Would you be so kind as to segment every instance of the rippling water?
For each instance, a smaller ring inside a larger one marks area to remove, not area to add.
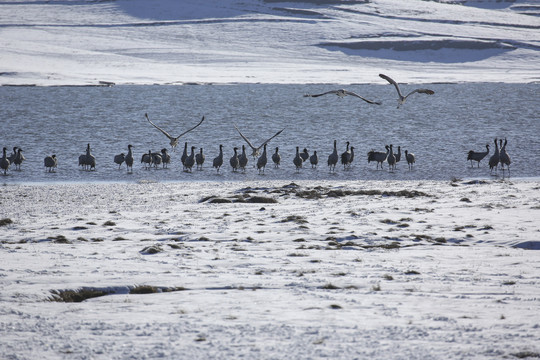
[[[497,137],[509,138],[507,148],[512,160],[511,177],[540,177],[540,118],[540,84],[505,84],[479,83],[474,84],[429,84],[436,94],[431,96],[416,93],[398,110],[394,88],[390,85],[351,85],[346,88],[368,98],[383,101],[381,106],[371,105],[351,96],[341,99],[333,95],[305,99],[302,94],[322,92],[343,87],[338,85],[213,85],[165,86],[65,87],[0,87],[0,99],[3,119],[0,132],[0,146],[8,148],[9,154],[15,145],[23,148],[26,159],[20,172],[11,167],[7,176],[0,176],[1,183],[45,182],[243,180],[266,179],[333,179],[337,180],[376,179],[418,179],[491,178],[486,158],[477,169],[465,160],[469,149],[481,151]],[[264,175],[259,175],[251,158],[246,173],[233,173],[228,165],[234,146],[240,147],[244,142],[233,127],[235,123],[253,143],[260,143],[280,129],[286,129],[269,144],[269,163]],[[206,120],[199,128],[183,137],[168,169],[145,170],[140,163],[140,156],[149,150],[156,151],[170,146],[166,137],[148,123],[143,114],[147,112],[154,122],[175,136],[196,124],[204,114]],[[384,144],[393,144],[416,154],[416,169],[409,171],[403,157],[395,172],[376,170],[376,163],[367,163],[367,152],[372,149],[384,151]],[[325,162],[332,150],[334,138],[338,141],[338,153],[344,152],[346,140],[355,147],[355,160],[351,170],[345,171],[339,166],[335,174],[329,172]],[[184,172],[180,161],[184,141],[193,146],[205,148],[206,162],[203,171]],[[317,170],[308,165],[297,173],[292,162],[296,146],[318,152],[321,164]],[[133,144],[136,159],[133,174],[128,174],[124,166],[119,170],[112,157],[116,154],[127,151],[127,144]],[[83,171],[78,165],[78,155],[85,153],[88,142],[97,161],[97,171]],[[219,143],[224,145],[225,166],[219,175],[211,167],[212,159],[217,155]],[[56,173],[46,173],[43,163],[44,156],[56,153],[59,164]],[[283,158],[281,168],[274,170],[270,155],[278,145]],[[401,85],[405,93],[414,85]]]

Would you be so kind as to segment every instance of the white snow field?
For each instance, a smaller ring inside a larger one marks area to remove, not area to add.
[[[233,0],[118,0],[114,1],[72,0],[0,1],[0,84],[69,85],[98,84],[102,81],[121,84],[253,83],[386,83],[377,76],[380,72],[391,74],[401,82],[534,82],[540,80],[540,4],[532,0],[503,1],[499,0],[469,1],[374,0],[370,1],[311,0],[298,1],[260,0],[237,1]]]
[[[220,182],[113,184],[20,185],[1,187],[0,280],[0,352],[2,359],[225,359],[236,358],[259,359],[505,359],[540,357],[540,221],[540,182],[531,180],[511,181],[388,181]],[[81,302],[55,302],[50,299],[95,292],[101,295]]]

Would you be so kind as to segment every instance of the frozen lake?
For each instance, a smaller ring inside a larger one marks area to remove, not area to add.
[[[161,86],[68,87],[0,87],[0,96],[4,117],[0,139],[0,146],[8,148],[10,154],[14,145],[23,148],[26,159],[20,172],[11,167],[7,176],[0,177],[2,183],[51,182],[102,182],[242,180],[316,179],[357,180],[391,180],[471,178],[491,178],[487,160],[493,153],[493,138],[508,138],[507,149],[512,159],[511,177],[540,177],[540,165],[534,160],[540,157],[539,84],[472,83],[468,84],[438,84],[422,85],[435,90],[435,95],[413,94],[399,110],[393,85],[286,85],[266,84]],[[234,123],[254,143],[259,144],[279,130],[286,129],[269,144],[269,164],[264,175],[259,175],[251,158],[245,173],[233,173],[227,163],[235,148],[245,143],[234,128]],[[202,125],[182,138],[168,169],[145,170],[140,162],[142,153],[170,147],[168,139],[145,120],[144,113],[149,114],[151,120],[175,136],[196,124],[204,115],[206,119]],[[415,154],[417,161],[415,170],[409,171],[403,157],[395,172],[377,170],[374,162],[367,164],[367,152],[372,149],[383,152],[385,144],[393,144],[396,152],[398,146]],[[338,153],[344,152],[346,140],[355,148],[355,158],[352,169],[345,171],[340,166],[335,173],[330,173],[325,163],[336,139],[338,143]],[[180,160],[184,142],[205,150],[206,161],[203,171],[183,172]],[[321,164],[315,170],[307,162],[301,172],[296,172],[293,162],[296,146],[318,152]],[[381,106],[370,105],[357,98],[349,96],[341,99],[333,95],[305,99],[304,94],[314,94],[343,87],[370,99],[384,102]],[[114,154],[127,153],[127,144],[133,144],[135,162],[133,174],[128,174],[124,166],[119,170],[113,159]],[[83,171],[78,165],[78,157],[85,152],[87,142],[91,144],[92,152],[97,160],[97,171]],[[491,146],[490,153],[477,168],[466,161],[468,150],[483,151],[488,142]],[[218,153],[219,143],[224,145],[225,166],[219,174],[211,167],[212,160]],[[56,173],[47,173],[43,165],[44,156],[56,153],[59,164]],[[282,166],[275,170],[270,158],[276,146],[282,156]],[[413,84],[401,84],[404,93],[418,87]]]

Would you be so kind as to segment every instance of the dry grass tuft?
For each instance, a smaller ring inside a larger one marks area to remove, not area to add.
[[[93,298],[115,294],[115,291],[111,289],[103,289],[87,287],[84,287],[76,290],[50,290],[52,296],[48,298],[48,301],[59,302],[81,302]],[[183,287],[163,287],[147,285],[139,285],[137,286],[129,287],[129,294],[149,294],[169,292],[182,291],[187,289]]]
[[[140,251],[141,254],[155,254],[163,251],[162,247],[159,245],[153,245],[145,247],[143,250]]]
[[[51,237],[46,238],[54,243],[63,244],[72,244],[72,242],[67,239],[64,235],[57,235],[59,236]]]
[[[77,290],[51,290],[52,296],[48,298],[49,301],[58,302],[81,302],[88,299],[98,297],[104,296],[110,294],[109,292],[103,290],[99,290],[90,288],[82,288]]]
[[[326,284],[320,287],[320,289],[334,290],[339,289],[341,288],[337,286],[330,283],[329,283],[327,284]]]
[[[281,221],[282,223],[289,222],[294,222],[298,224],[304,224],[309,222],[302,216],[296,215],[289,215],[289,216],[282,220]]]
[[[523,351],[516,353],[512,353],[511,355],[515,357],[520,359],[531,358],[540,358],[540,353],[529,351]]]
[[[9,218],[2,218],[4,219],[0,219],[0,226],[6,226],[11,224],[14,222]]]

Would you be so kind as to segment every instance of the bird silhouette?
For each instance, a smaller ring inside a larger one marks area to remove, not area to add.
[[[201,120],[198,124],[175,137],[172,136],[167,132],[158,126],[153,123],[149,118],[147,113],[145,113],[145,116],[149,123],[154,126],[154,127],[160,131],[169,139],[171,147],[175,150],[177,145],[180,138],[181,137],[186,134],[193,130],[202,124],[202,123],[205,119],[204,115]]]
[[[341,98],[342,98],[349,95],[350,96],[356,97],[370,104],[382,105],[381,104],[381,102],[373,101],[365,98],[353,92],[342,89],[338,90],[333,90],[329,91],[319,94],[307,94],[303,96],[306,97],[317,97],[329,94],[334,94]]]
[[[245,140],[248,145],[252,150],[252,155],[255,159],[259,156],[259,152],[262,147],[275,137],[279,135],[284,129],[281,130],[276,133],[271,137],[264,141],[261,145],[257,147],[253,145],[247,137],[243,135],[236,125],[234,125],[235,128],[243,139]]]
[[[379,74],[380,77],[386,80],[395,87],[396,90],[398,95],[398,108],[404,103],[409,96],[415,93],[421,93],[431,95],[435,94],[434,93],[434,91],[429,89],[421,88],[416,89],[410,92],[405,96],[401,93],[399,85],[393,79],[388,76],[383,74]]]

